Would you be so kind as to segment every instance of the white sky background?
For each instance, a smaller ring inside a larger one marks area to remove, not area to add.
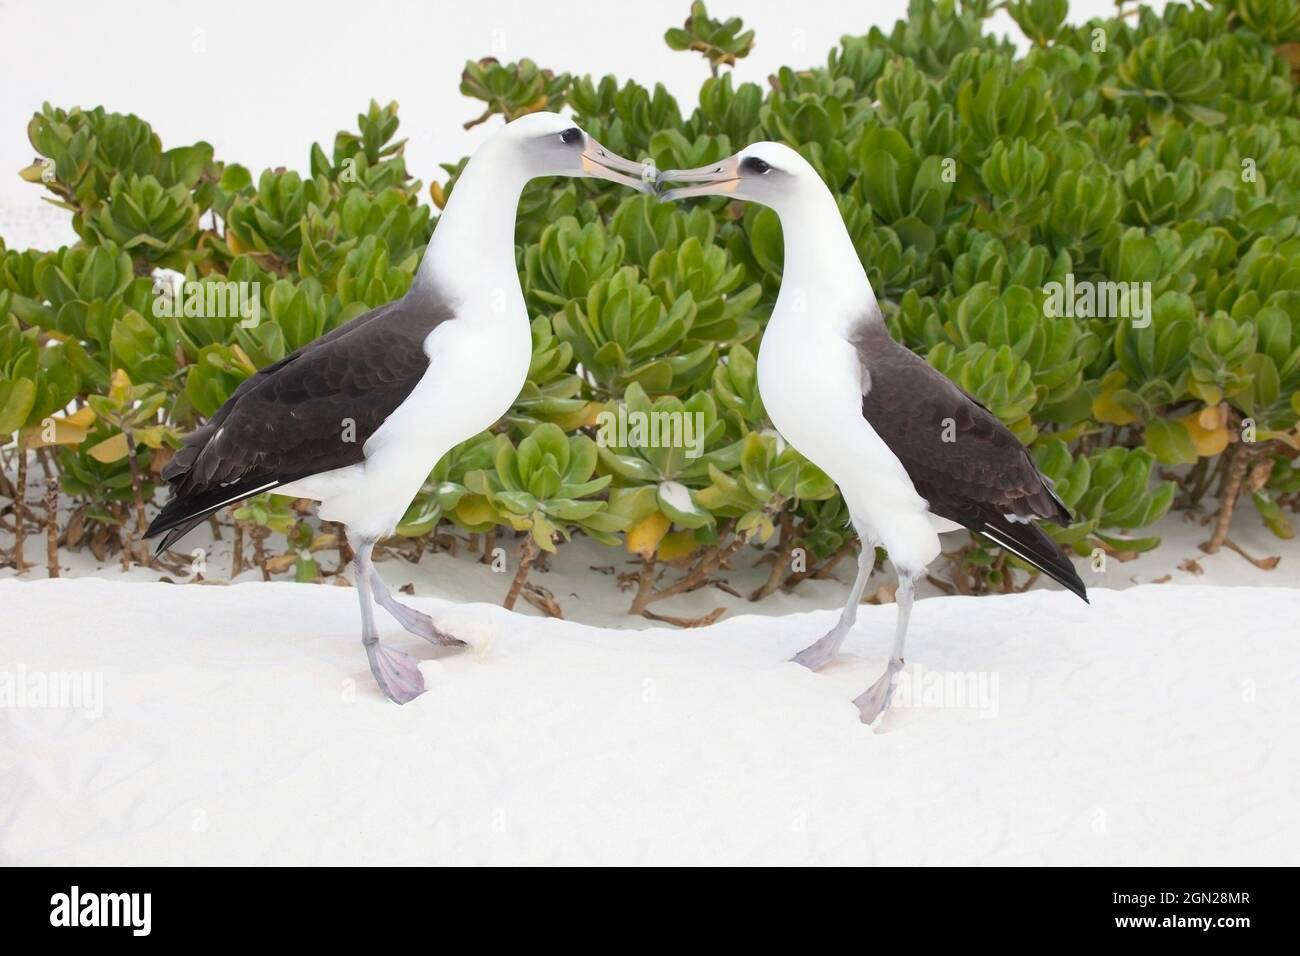
[[[16,176],[35,154],[26,137],[26,123],[43,102],[135,113],[151,123],[166,147],[208,140],[221,160],[243,163],[255,173],[277,165],[306,171],[310,144],[319,141],[329,152],[336,129],[350,128],[371,99],[399,101],[409,169],[425,183],[443,176],[437,164],[464,156],[499,120],[465,133],[460,124],[479,113],[479,104],[458,93],[459,76],[465,60],[491,54],[506,62],[526,56],[555,71],[635,79],[648,86],[662,80],[688,116],[708,67],[699,55],[670,51],[661,39],[666,28],[680,24],[689,11],[689,0],[660,0],[635,5],[624,0],[471,0],[467,2],[206,0],[134,0],[127,2],[0,0],[0,92],[0,208],[31,210],[43,191]],[[757,47],[736,69],[736,80],[761,82],[778,67],[820,65],[841,35],[865,33],[873,24],[887,28],[906,13],[906,0],[711,0],[711,16],[740,15],[757,33]],[[1114,11],[1112,0],[1072,0],[1070,21],[1079,22]],[[1014,23],[1000,13],[992,24],[1024,44]]]

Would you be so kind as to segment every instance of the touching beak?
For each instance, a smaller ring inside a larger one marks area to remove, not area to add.
[[[705,195],[728,195],[735,192],[740,180],[738,158],[733,156],[719,162],[690,170],[666,170],[657,175],[656,186],[660,189],[659,198],[666,201]],[[695,184],[666,190],[662,189],[664,182],[679,182]]]
[[[632,187],[645,192],[652,193],[656,191],[653,165],[642,164],[628,160],[608,150],[588,135],[582,155],[582,167],[585,174],[590,177],[604,179]]]

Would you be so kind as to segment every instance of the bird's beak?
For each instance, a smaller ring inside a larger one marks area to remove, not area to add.
[[[628,160],[608,150],[588,135],[586,146],[582,153],[582,169],[587,176],[604,179],[632,187],[642,191],[651,193],[655,192],[655,171],[653,165],[639,163]]]
[[[656,182],[659,198],[666,201],[705,195],[728,195],[734,193],[740,181],[738,158],[733,156],[719,162],[688,170],[665,170],[658,175]],[[664,190],[663,185],[667,182],[679,182],[696,184]]]

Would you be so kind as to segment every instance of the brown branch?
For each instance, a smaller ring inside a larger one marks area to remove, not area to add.
[[[780,535],[776,549],[768,555],[772,563],[768,577],[764,583],[749,595],[750,602],[756,602],[768,596],[780,587],[788,565],[790,556],[794,549],[795,535],[791,513],[785,510],[780,517]]]
[[[653,582],[656,559],[653,554],[644,558],[636,576],[637,582],[637,590],[628,612],[630,614],[644,616],[650,598],[653,593]]]
[[[131,554],[128,539],[127,525],[129,518],[128,509],[124,503],[115,503],[112,512],[117,522],[116,531],[122,573],[129,571],[131,564]]]
[[[654,592],[648,599],[647,603],[655,602],[705,586],[708,582],[711,575],[723,565],[744,543],[748,539],[743,535],[735,535],[725,547],[715,546],[707,551],[686,576],[668,587]]]
[[[957,593],[955,586],[949,582],[943,580],[927,573],[926,578],[930,583],[948,595],[952,595]]]
[[[133,557],[141,566],[148,566],[150,562],[144,538],[147,526],[142,490],[142,481],[133,433],[128,429],[124,429],[127,445],[127,451],[136,521],[136,532],[134,538]]]
[[[1212,471],[1209,466],[1210,458],[1200,457],[1188,478],[1192,485],[1187,496],[1187,506],[1194,509],[1198,507],[1201,499],[1208,488],[1212,475]]]
[[[642,616],[652,620],[669,624],[682,628],[693,628],[707,626],[716,622],[726,611],[726,607],[717,607],[712,611],[702,616],[695,618],[687,618],[665,615],[661,615],[649,610],[642,611]]]
[[[244,524],[238,519],[234,519],[234,532],[232,550],[232,560],[230,577],[232,581],[244,570]]]
[[[490,105],[479,117],[463,123],[463,129],[468,130],[487,121],[495,113]]]
[[[503,607],[508,610],[513,610],[520,592],[524,584],[536,553],[536,546],[531,534],[527,534],[524,538],[520,548],[520,563],[509,590],[503,603]]]
[[[1219,494],[1219,509],[1214,533],[1210,540],[1200,545],[1201,550],[1207,553],[1216,553],[1227,539],[1233,514],[1249,465],[1250,453],[1238,442],[1229,445],[1226,454],[1229,460]]]
[[[1274,569],[1281,560],[1281,555],[1258,558],[1251,555],[1229,538],[1225,538],[1224,545],[1245,559],[1260,570],[1270,571]]]
[[[339,566],[335,574],[342,574],[351,564],[355,557],[354,552],[347,537],[345,526],[340,522],[331,522],[336,536]],[[417,550],[416,564],[419,560],[420,554]],[[421,547],[417,538],[417,548]]]
[[[562,609],[554,597],[553,593],[548,589],[532,583],[525,583],[521,592],[524,599],[550,617],[558,619],[565,619]]]
[[[27,480],[27,453],[21,431],[18,438],[17,475],[14,502],[14,519],[15,523],[14,544],[14,560],[15,574],[22,575],[28,566],[24,558],[25,532],[25,504]]]
[[[0,448],[0,496],[8,497],[14,500],[17,496],[13,483],[9,479],[6,470],[8,463],[8,455]]]
[[[965,595],[972,595],[974,591],[971,579],[963,564],[964,550],[956,553],[951,560],[951,573],[954,585],[958,593]]]
[[[267,562],[267,556],[263,540],[269,535],[269,530],[259,525],[254,525],[248,530],[253,543],[255,561],[260,570],[264,582],[272,581],[271,575]]]
[[[715,545],[702,554],[684,577],[663,589],[655,590],[652,583],[655,564],[653,557],[644,561],[638,576],[638,588],[628,613],[681,626],[700,626],[700,623],[685,623],[691,621],[711,623],[726,610],[720,607],[703,618],[695,619],[675,618],[655,614],[649,611],[650,604],[706,586],[715,572],[749,539],[747,535],[734,535],[725,546]]]
[[[58,578],[60,574],[58,554],[58,541],[59,533],[58,524],[59,480],[57,476],[48,478],[44,502],[46,513],[47,571],[49,578]]]

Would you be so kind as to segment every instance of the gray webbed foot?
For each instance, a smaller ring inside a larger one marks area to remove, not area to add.
[[[407,631],[439,646],[465,646],[465,642],[460,640],[440,629],[429,615],[400,603],[392,596],[382,578],[371,565],[368,574],[373,590],[374,599]]]
[[[416,659],[402,652],[387,646],[377,641],[365,645],[372,673],[380,687],[388,698],[399,704],[404,704],[417,697],[425,691],[425,684]]]
[[[796,654],[791,660],[815,672],[831,661],[837,654],[844,636],[835,628],[823,637]]]
[[[888,707],[897,682],[896,678],[903,665],[903,660],[891,660],[885,672],[870,688],[853,701],[859,710],[861,721],[869,725],[874,723]]]
[[[429,615],[394,601],[386,605],[386,608],[405,630],[438,646],[466,646],[465,642],[440,629]]]

